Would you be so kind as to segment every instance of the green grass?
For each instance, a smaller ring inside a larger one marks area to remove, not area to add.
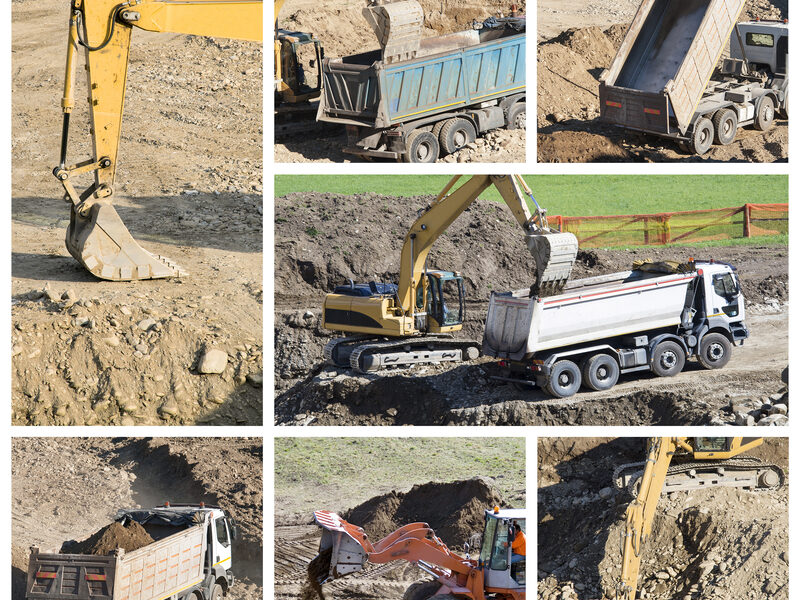
[[[581,216],[625,214],[640,214],[738,206],[747,203],[788,203],[788,176],[778,175],[525,175],[525,179],[540,205],[547,208],[549,215]],[[369,192],[384,195],[405,197],[436,194],[449,181],[450,175],[277,175],[275,179],[275,196],[279,197],[291,192],[325,192],[351,195]],[[482,194],[484,198],[502,201],[498,193],[493,187]]]
[[[434,481],[450,481],[481,476],[494,478],[503,497],[513,505],[524,508],[525,480],[525,438],[275,438],[275,501],[277,510],[290,504],[292,512],[309,513],[317,509],[345,510],[374,496],[394,490],[407,491],[412,485]]]

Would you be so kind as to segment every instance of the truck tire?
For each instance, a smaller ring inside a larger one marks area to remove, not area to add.
[[[414,163],[434,163],[438,158],[440,149],[438,141],[431,131],[415,130],[407,137],[406,144],[406,152],[403,156],[405,162]]]
[[[218,584],[212,584],[211,591],[209,596],[209,600],[222,600],[224,595],[222,587]]]
[[[619,366],[616,360],[608,354],[603,353],[599,353],[592,356],[585,361],[582,370],[582,378],[584,386],[592,390],[598,391],[607,390],[613,387],[617,383],[620,373]]]
[[[436,581],[426,581],[424,582],[416,582],[407,588],[403,595],[403,600],[427,600],[437,592],[442,585]]]
[[[552,396],[560,398],[568,397],[574,395],[580,387],[582,378],[580,370],[576,364],[569,360],[560,360],[555,363],[547,380],[545,391]]]
[[[756,111],[754,124],[754,128],[760,131],[765,131],[771,127],[773,123],[775,115],[775,105],[771,95],[763,95],[758,101],[756,107]]]
[[[781,114],[782,118],[787,119],[789,118],[788,109],[788,92],[787,90],[784,94],[783,103],[781,109]]]
[[[703,155],[709,150],[714,140],[714,127],[710,119],[701,116],[696,122],[693,128],[689,142],[689,148],[691,152],[697,155]]]
[[[725,108],[717,111],[713,117],[714,137],[716,143],[722,145],[728,145],[732,143],[736,136],[738,125],[738,118],[735,111],[729,108]]]
[[[526,129],[526,102],[518,102],[511,106],[508,111],[506,119],[506,128],[510,130],[519,129]]]
[[[439,134],[439,144],[446,154],[451,154],[459,150],[469,144],[475,141],[476,135],[476,131],[472,124],[465,119],[461,118],[451,118],[445,122]]]
[[[670,377],[676,375],[681,372],[685,364],[686,357],[683,348],[676,342],[670,340],[666,340],[661,342],[654,348],[651,360],[651,368],[652,372],[661,377]]]
[[[718,369],[723,367],[730,361],[732,347],[730,341],[723,335],[719,333],[711,333],[704,336],[700,343],[697,356],[701,365],[707,369]]]

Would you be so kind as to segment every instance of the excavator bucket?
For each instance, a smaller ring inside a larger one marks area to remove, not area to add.
[[[578,246],[578,241],[574,234],[567,232],[560,232],[541,231],[528,234],[526,240],[527,246],[535,261],[537,270],[537,282],[533,290],[537,296],[545,296],[556,295],[562,291],[569,278],[577,256]]]
[[[383,59],[386,64],[414,58],[419,49],[422,36],[424,15],[420,4],[415,0],[376,0],[363,9],[362,13],[373,29],[383,50]]]
[[[345,521],[335,513],[327,511],[314,511],[315,521],[323,530],[318,553],[309,567],[309,574],[313,576],[319,584],[361,571],[364,567],[367,559],[367,554],[371,549],[366,535],[362,529]]]
[[[182,276],[188,274],[168,259],[150,253],[143,249],[133,238],[116,211],[109,203],[99,202],[90,207],[88,217],[82,217],[72,206],[70,222],[66,236],[66,245],[71,255],[93,274],[102,279],[118,281],[124,281]]]

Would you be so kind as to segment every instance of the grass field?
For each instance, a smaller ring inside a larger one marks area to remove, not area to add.
[[[739,206],[745,203],[788,203],[788,176],[781,175],[524,175],[540,205],[547,208],[549,215],[581,216],[639,214]],[[446,183],[451,176],[383,175],[277,175],[275,179],[275,196],[279,197],[291,192],[304,192],[311,191],[350,194],[370,192],[383,195],[408,197],[423,195],[435,195]],[[501,201],[498,192],[492,187],[484,193],[483,197]]]
[[[352,507],[374,496],[394,490],[406,491],[414,485],[431,481],[451,481],[481,476],[495,478],[500,494],[516,507],[525,507],[525,438],[276,438],[275,443],[275,507],[286,506],[287,501],[300,514],[322,508],[340,510]]]

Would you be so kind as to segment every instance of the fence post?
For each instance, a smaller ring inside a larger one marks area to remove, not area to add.
[[[644,234],[644,245],[649,245],[649,220],[647,216],[646,216],[642,219]]]
[[[746,239],[751,237],[751,205],[748,203],[746,203],[743,208],[743,235]]]
[[[662,240],[662,244],[667,245],[670,241],[670,229],[669,224],[671,215],[664,215],[662,219],[662,234],[661,236]]]

